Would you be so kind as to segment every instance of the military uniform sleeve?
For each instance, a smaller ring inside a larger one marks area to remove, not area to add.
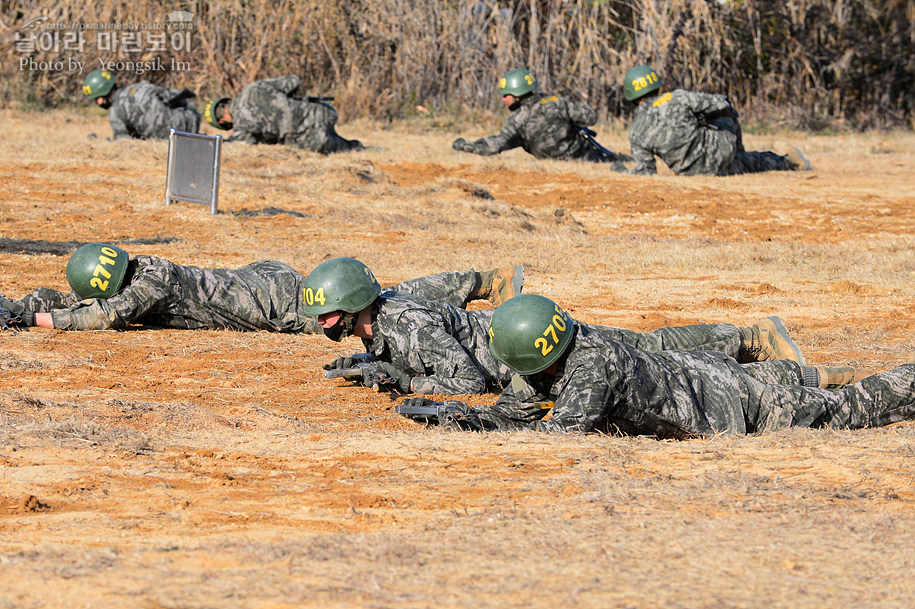
[[[680,99],[693,113],[705,115],[716,115],[720,114],[736,116],[736,112],[724,96],[691,91],[682,91]]]
[[[149,275],[139,278],[115,296],[107,299],[91,299],[83,300],[67,309],[59,309],[51,312],[55,328],[70,330],[95,330],[122,329],[130,323],[141,321],[145,314],[158,310],[174,296],[176,290],[166,280],[156,276]]]
[[[458,341],[436,320],[419,311],[414,311],[397,322],[410,334],[410,345],[403,345],[411,352],[406,354],[408,358],[417,358],[425,370],[431,370],[431,374],[414,376],[412,382],[414,392],[420,394],[436,393],[445,394],[477,394],[485,391],[485,378],[475,363]]]
[[[492,155],[521,146],[523,141],[516,123],[517,112],[509,117],[500,133],[473,141],[465,143],[463,150],[469,152],[480,155],[487,156]]]
[[[111,108],[108,118],[110,124],[113,132],[112,136],[114,140],[117,140],[131,137],[131,135],[124,117],[122,115],[123,109],[119,104]]]
[[[290,75],[261,81],[261,84],[275,89],[288,96],[298,91],[300,84],[300,80],[298,76]]]
[[[531,427],[540,431],[551,432],[589,432],[598,421],[606,417],[608,403],[610,402],[614,380],[606,378],[606,367],[597,365],[580,365],[571,371],[566,371],[562,388],[553,408],[551,417],[547,420],[534,422]]]
[[[636,162],[635,166],[629,173],[644,175],[655,175],[657,172],[656,160],[652,151],[639,144],[630,136],[630,146],[632,155]]]
[[[589,126],[595,124],[598,119],[598,115],[596,111],[587,104],[579,104],[568,102],[568,112],[570,121],[574,124],[580,126]]]

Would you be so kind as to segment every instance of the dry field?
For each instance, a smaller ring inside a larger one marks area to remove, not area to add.
[[[877,430],[794,430],[761,436],[662,442],[646,438],[453,433],[419,426],[394,414],[388,396],[320,377],[320,364],[362,348],[355,340],[337,346],[321,336],[149,330],[73,333],[37,329],[0,335],[0,607],[231,608],[340,607],[902,608],[915,606],[915,422]],[[339,131],[377,148],[331,159],[280,147],[224,146],[220,215],[194,204],[163,205],[166,142],[108,142],[109,128],[101,113],[5,114],[0,151],[0,292],[18,298],[37,285],[64,288],[66,254],[47,253],[47,242],[116,241],[134,254],[157,254],[184,264],[233,267],[269,257],[307,271],[331,256],[362,258],[386,285],[436,271],[524,264],[527,290],[554,298],[582,320],[637,329],[698,322],[746,323],[780,314],[812,363],[853,363],[866,375],[912,360],[915,323],[915,136],[909,133],[820,136],[786,133],[745,136],[749,149],[780,149],[797,142],[814,162],[815,171],[723,178],[633,177],[585,164],[536,161],[519,151],[487,159],[451,151],[452,138],[483,135],[482,127],[441,125],[434,116],[400,124],[346,123]],[[604,129],[599,139],[611,149],[628,150],[625,133]]]

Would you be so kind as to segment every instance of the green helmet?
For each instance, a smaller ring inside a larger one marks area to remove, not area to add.
[[[95,69],[88,74],[85,79],[82,88],[85,95],[90,99],[94,99],[108,95],[115,85],[115,81],[111,73],[106,70],[99,69]]]
[[[531,294],[521,294],[507,301],[495,310],[489,326],[490,349],[494,356],[518,373],[524,375],[537,373],[549,367],[561,357],[570,343],[575,332],[575,322],[568,314],[552,301],[542,296]]]
[[[509,94],[516,97],[520,97],[534,90],[537,86],[537,82],[533,75],[527,69],[514,69],[507,72],[499,81],[499,89],[502,96]]]
[[[372,273],[365,264],[352,258],[342,257],[329,260],[316,267],[307,278],[304,285],[304,314],[314,316],[337,311],[343,311],[347,313],[356,313],[368,306],[377,298],[380,292],[380,286]]]
[[[230,123],[224,123],[219,121],[219,106],[224,103],[228,103],[231,98],[225,97],[221,97],[209,101],[204,108],[204,117],[207,123],[217,128],[225,130],[232,128]]]
[[[647,65],[640,65],[629,69],[624,77],[624,95],[627,100],[632,101],[639,99],[661,88],[662,82],[653,68]]]
[[[118,293],[122,286],[128,266],[129,256],[127,252],[110,244],[100,243],[92,243],[79,247],[70,258],[66,267],[66,278],[73,291],[83,299],[97,298],[106,299]]]

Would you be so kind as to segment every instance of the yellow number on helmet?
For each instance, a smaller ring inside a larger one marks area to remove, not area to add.
[[[533,85],[534,81],[533,77],[529,74],[527,74],[523,77],[528,85]]]
[[[83,89],[84,95],[88,95],[87,96],[92,94],[92,89],[90,85],[83,85]]]

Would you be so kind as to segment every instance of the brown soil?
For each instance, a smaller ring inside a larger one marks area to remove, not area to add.
[[[391,396],[320,377],[320,364],[362,348],[357,341],[334,344],[322,337],[216,331],[148,330],[73,333],[35,329],[0,336],[0,607],[592,607],[911,607],[915,602],[915,423],[874,430],[794,430],[760,436],[665,442],[644,438],[453,433],[419,426],[394,414]],[[328,158],[279,147],[225,145],[219,216],[196,204],[163,205],[166,142],[108,142],[103,115],[6,113],[0,153],[0,243],[118,241],[127,249],[203,266],[238,266],[264,258],[280,259],[306,272],[330,256],[359,256],[388,284],[442,270],[524,264],[527,291],[546,294],[586,321],[643,330],[684,323],[728,321],[742,325],[777,313],[812,363],[857,365],[862,376],[913,360],[914,317],[915,137],[909,134],[747,136],[748,147],[779,150],[795,142],[811,157],[815,171],[721,178],[633,177],[585,164],[536,161],[519,151],[485,159],[450,151],[454,133],[425,133],[369,123],[341,126],[341,133],[380,148]],[[63,289],[66,254],[35,243],[30,251],[0,251],[0,292],[17,298],[38,285]],[[599,137],[610,149],[627,150],[625,134],[608,132]],[[468,396],[470,404],[485,404],[495,396]]]

